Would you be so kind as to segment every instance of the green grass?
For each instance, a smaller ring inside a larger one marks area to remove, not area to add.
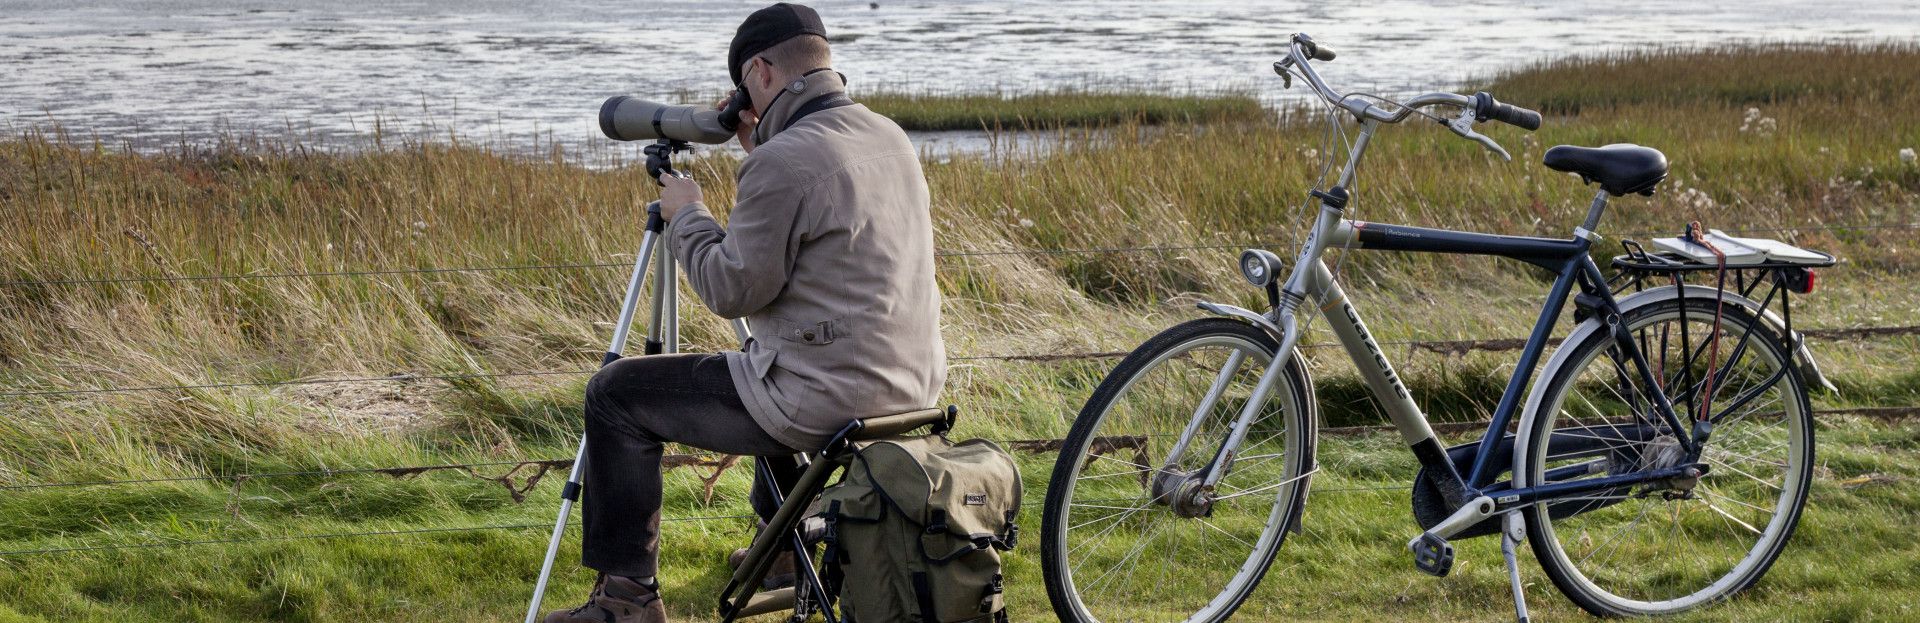
[[[65,620],[356,620],[419,621],[508,619],[520,612],[544,543],[544,528],[36,555],[0,560],[0,620],[28,620],[57,615]],[[1327,438],[1303,534],[1290,538],[1270,576],[1243,610],[1244,620],[1298,619],[1493,620],[1506,611],[1506,584],[1497,549],[1490,539],[1462,540],[1456,571],[1444,580],[1418,574],[1407,561],[1403,545],[1413,530],[1402,485],[1416,466],[1392,435]],[[237,489],[216,485],[148,485],[107,492],[96,490],[8,494],[0,510],[64,532],[32,539],[44,546],[540,523],[549,520],[556,484],[541,485],[530,503],[514,504],[499,486],[459,474],[441,473],[402,481],[379,475],[250,483]],[[1764,582],[1738,600],[1673,619],[1679,621],[1905,619],[1912,611],[1904,589],[1917,579],[1911,561],[1920,548],[1906,533],[1920,509],[1912,484],[1920,475],[1920,426],[1828,416],[1820,430],[1824,463],[1817,473],[1812,501],[1794,542]],[[728,519],[665,524],[664,594],[676,618],[699,621],[709,616],[711,597],[725,581],[723,555],[747,540],[750,521]],[[673,516],[714,516],[746,513],[744,469],[729,472],[712,506],[701,503],[696,473],[670,471],[668,513]],[[1049,618],[1036,558],[1037,542],[1029,540],[1009,558],[1011,604],[1019,617]],[[1523,568],[1537,616],[1544,620],[1582,619],[1523,552]],[[1035,528],[1052,456],[1022,455],[1031,501],[1021,523]],[[557,605],[579,599],[591,577],[573,565],[561,564],[551,599]],[[561,561],[577,560],[577,543],[567,543]],[[99,534],[99,523],[112,523],[111,535]],[[118,500],[106,508],[93,500],[105,497]]]
[[[652,187],[634,167],[588,168],[465,145],[387,143],[358,153],[250,141],[142,156],[30,131],[0,145],[0,281],[588,263],[616,267],[305,278],[0,286],[0,393],[345,377],[589,369],[598,360]],[[1516,157],[1506,164],[1425,123],[1385,129],[1375,141],[1352,208],[1361,220],[1563,237],[1582,215],[1591,190],[1536,163],[1549,145],[1636,142],[1663,149],[1675,172],[1659,196],[1615,200],[1600,233],[1670,232],[1689,219],[1728,229],[1809,227],[1774,235],[1846,257],[1795,310],[1803,327],[1920,325],[1911,225],[1920,224],[1920,170],[1897,156],[1920,141],[1913,76],[1920,50],[1894,45],[1853,48],[1669,52],[1562,61],[1494,77],[1485,85],[1503,100],[1549,111],[1539,133],[1488,128]],[[1127,350],[1160,329],[1195,316],[1194,299],[1259,303],[1231,268],[1238,245],[1263,241],[1285,255],[1305,216],[1298,207],[1324,152],[1325,129],[1302,114],[1215,116],[1199,104],[1170,104],[1166,126],[1143,129],[1145,104],[1108,105],[1054,94],[1042,103],[928,102],[932,119],[973,127],[1050,127],[1068,110],[1122,111],[1107,131],[1047,136],[1053,149],[928,163],[938,239],[947,343],[953,356]],[[547,376],[0,398],[0,485],[570,457],[582,377]],[[0,556],[0,620],[494,620],[516,617],[545,539],[538,529]],[[550,522],[558,477],[550,474],[523,504],[496,483],[445,470],[398,479],[381,474],[0,491],[0,551],[121,544]],[[1914,423],[1824,416],[1813,507],[1788,555],[1752,595],[1683,620],[1905,619],[1913,615],[1899,598],[1915,579]],[[1303,536],[1292,541],[1245,618],[1460,620],[1503,617],[1505,591],[1492,541],[1464,542],[1461,569],[1443,581],[1414,574],[1401,547],[1413,531],[1403,492],[1315,494]],[[1343,277],[1380,340],[1522,336],[1547,285],[1529,268],[1482,258],[1356,254],[1341,260]],[[1112,360],[1044,362],[954,361],[947,395],[967,410],[964,434],[998,438],[1059,438]],[[1818,397],[1817,407],[1920,405],[1919,339],[1811,342],[1841,394]],[[1482,418],[1511,368],[1512,352],[1445,356],[1396,346],[1388,354],[1436,420]],[[683,619],[704,615],[722,556],[745,538],[745,520],[669,523],[666,596]],[[1387,435],[1327,441],[1318,488],[1404,485],[1414,465]],[[1329,425],[1380,421],[1338,350],[1308,350]],[[728,471],[711,506],[701,499],[698,469],[672,471],[669,517],[744,513],[745,470]],[[1033,538],[1010,560],[1012,601],[1022,616],[1046,618]],[[731,331],[683,295],[689,349],[727,348]],[[714,204],[728,203],[736,162],[720,155],[688,163]],[[1535,607],[1550,621],[1579,616],[1528,562]],[[1025,457],[1032,535],[1051,456]],[[590,578],[565,564],[550,600],[574,602]],[[1002,253],[1017,248],[1175,247],[1143,253]],[[1846,58],[1847,81],[1804,68]],[[610,165],[615,152],[588,144],[583,157]],[[1854,489],[1837,483],[1879,473]],[[1763,79],[1768,96],[1743,94]]]

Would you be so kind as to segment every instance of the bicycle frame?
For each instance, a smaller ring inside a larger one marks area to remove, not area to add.
[[[1248,320],[1268,330],[1280,343],[1277,353],[1291,353],[1299,338],[1297,312],[1310,296],[1371,391],[1423,467],[1439,479],[1437,484],[1451,506],[1457,507],[1482,496],[1492,496],[1493,507],[1481,510],[1483,517],[1541,501],[1677,477],[1705,467],[1693,463],[1706,430],[1685,427],[1647,359],[1618,323],[1620,310],[1603,274],[1588,254],[1593,228],[1604,211],[1608,195],[1603,191],[1596,194],[1584,224],[1568,239],[1513,236],[1354,221],[1344,218],[1344,204],[1321,197],[1317,220],[1273,306],[1264,314],[1230,306],[1202,303],[1209,311]],[[1517,259],[1553,272],[1556,277],[1467,474],[1459,474],[1427,420],[1322,257],[1327,248],[1486,255]],[[1522,404],[1535,370],[1570,295],[1581,309],[1597,315],[1613,328],[1619,350],[1631,360],[1637,382],[1651,389],[1653,411],[1690,453],[1686,463],[1669,468],[1519,488],[1494,481],[1496,444]],[[1231,469],[1231,460],[1285,366],[1269,365],[1203,477],[1208,486]],[[1336,186],[1348,187],[1363,152],[1382,120],[1366,119]],[[1219,382],[1196,413],[1209,413],[1219,396]],[[1239,360],[1230,360],[1221,378],[1229,376]],[[1185,449],[1193,426],[1174,447]],[[1180,457],[1177,451],[1168,460],[1170,465]]]

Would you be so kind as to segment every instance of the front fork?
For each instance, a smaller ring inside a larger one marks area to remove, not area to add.
[[[1238,308],[1202,302],[1202,308],[1214,313],[1249,321],[1277,338],[1278,346],[1272,360],[1232,424],[1229,435],[1202,469],[1189,473],[1179,468],[1180,460],[1190,448],[1193,439],[1213,410],[1245,358],[1244,352],[1235,351],[1218,373],[1208,392],[1169,452],[1153,481],[1155,500],[1173,506],[1184,514],[1203,515],[1208,511],[1216,485],[1230,471],[1237,452],[1277,383],[1286,372],[1287,362],[1299,340],[1299,312],[1315,273],[1308,267],[1319,268],[1324,242],[1341,220],[1346,200],[1345,192],[1337,187],[1328,192],[1314,192],[1323,205],[1318,220],[1285,287],[1269,288],[1273,306],[1269,313],[1262,315]]]
[[[1290,306],[1285,313],[1275,313],[1281,322],[1239,308],[1203,303],[1200,307],[1216,313],[1252,321],[1270,333],[1281,336],[1279,347],[1232,425],[1228,436],[1203,468],[1190,472],[1180,469],[1180,461],[1191,447],[1193,440],[1208,419],[1248,355],[1243,351],[1235,350],[1216,375],[1206,394],[1152,479],[1153,501],[1172,507],[1177,514],[1196,517],[1209,515],[1217,483],[1229,472],[1238,449],[1280,378],[1285,373],[1299,333]]]

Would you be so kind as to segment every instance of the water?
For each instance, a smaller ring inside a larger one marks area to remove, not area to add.
[[[739,20],[763,2],[665,2],[546,0],[237,2],[230,0],[0,0],[0,122],[15,130],[54,122],[77,134],[140,147],[207,141],[225,132],[335,144],[371,133],[378,118],[387,132],[416,133],[431,123],[434,133],[529,147],[543,139],[571,145],[601,141],[593,116],[604,97],[624,93],[667,99],[678,93],[721,93],[726,87],[725,46]],[[984,0],[976,2],[833,1],[816,3],[834,38],[838,66],[859,87],[941,91],[1026,91],[1060,85],[1246,88],[1271,101],[1287,96],[1267,67],[1284,54],[1287,33],[1304,30],[1341,54],[1322,71],[1336,87],[1404,91],[1440,88],[1506,67],[1546,58],[1642,46],[1744,41],[1913,39],[1920,31],[1912,0],[1869,0],[1820,6],[1789,0],[1550,2],[1487,0],[1440,2],[1197,2]],[[978,143],[963,133],[921,137],[928,146]]]

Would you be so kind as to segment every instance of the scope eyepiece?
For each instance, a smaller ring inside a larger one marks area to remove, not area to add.
[[[750,96],[745,88],[737,88],[725,105],[719,112],[717,120],[721,127],[729,131],[738,131],[742,112],[752,106]]]

